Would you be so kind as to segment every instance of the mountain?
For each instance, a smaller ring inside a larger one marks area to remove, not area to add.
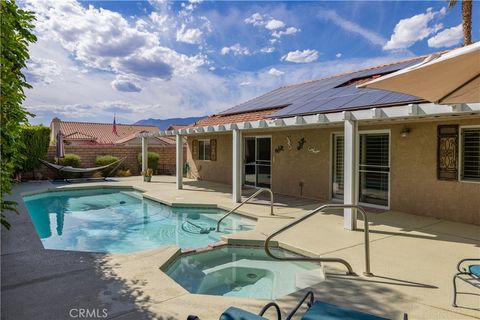
[[[186,118],[181,118],[159,119],[154,119],[152,118],[140,120],[134,123],[134,124],[141,125],[154,125],[160,128],[160,130],[165,130],[171,125],[187,125],[192,124],[197,121],[206,117],[188,117]]]

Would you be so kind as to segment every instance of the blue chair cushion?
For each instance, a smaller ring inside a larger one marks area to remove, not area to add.
[[[480,265],[478,264],[474,264],[476,265],[469,265],[468,270],[469,268],[469,272],[477,277],[479,277],[480,279]]]
[[[256,314],[234,307],[230,307],[220,316],[220,320],[269,320],[265,318]]]
[[[386,320],[388,319],[377,316],[361,312],[331,304],[325,303],[320,301],[316,301],[311,307],[304,315],[301,320],[340,320]]]

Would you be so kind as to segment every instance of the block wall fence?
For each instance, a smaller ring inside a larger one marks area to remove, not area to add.
[[[72,146],[67,145],[65,148],[65,154],[72,153],[80,156],[80,167],[95,167],[95,160],[98,155],[110,155],[120,158],[127,157],[122,163],[121,168],[130,169],[131,175],[139,175],[142,170],[137,158],[139,153],[141,153],[141,146],[86,145]],[[158,174],[175,174],[176,166],[176,156],[175,145],[169,145],[167,146],[149,146],[149,151],[159,153],[159,157]],[[47,167],[42,164],[35,172],[27,172],[22,174],[24,179],[30,179],[35,178],[39,179],[52,178],[58,178],[55,171]],[[55,146],[50,146],[45,160],[53,163],[55,155]],[[186,148],[184,148],[184,159],[186,159]]]

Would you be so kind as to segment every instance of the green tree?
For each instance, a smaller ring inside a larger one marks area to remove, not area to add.
[[[28,123],[27,117],[28,113],[22,105],[25,98],[24,89],[32,87],[27,83],[21,69],[26,67],[26,62],[29,58],[28,45],[36,41],[36,36],[32,33],[34,26],[32,22],[36,19],[32,12],[20,9],[14,0],[0,0],[0,105],[1,113],[0,138],[1,158],[0,162],[1,168],[0,180],[1,194],[0,202],[1,212],[1,224],[9,230],[10,225],[6,219],[5,212],[10,211],[17,212],[16,202],[5,200],[5,194],[11,193],[13,173],[23,158],[22,153],[21,125]]]
[[[462,26],[464,38],[464,42],[463,44],[464,46],[469,45],[472,43],[471,33],[472,27],[472,0],[461,0],[462,4],[461,8],[462,14]],[[458,1],[459,0],[447,0],[448,4],[448,8],[451,9],[455,6]]]

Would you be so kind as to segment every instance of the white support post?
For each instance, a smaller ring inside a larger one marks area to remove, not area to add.
[[[183,137],[179,134],[177,134],[176,137],[176,185],[177,189],[182,189],[183,187]]]
[[[357,166],[358,132],[358,124],[356,120],[346,118],[344,121],[344,204],[358,204],[357,186],[358,184]],[[350,230],[355,230],[357,222],[356,209],[344,209],[344,228]]]
[[[145,173],[148,168],[148,137],[144,136],[142,138],[142,171]]]
[[[241,202],[242,188],[241,176],[242,168],[242,134],[240,130],[234,129],[232,132],[232,151],[233,149],[232,158],[232,199],[235,204]]]

